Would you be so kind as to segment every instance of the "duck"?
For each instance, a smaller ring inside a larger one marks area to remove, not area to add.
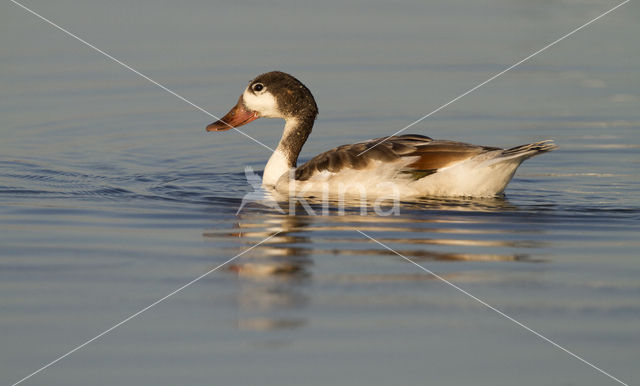
[[[208,125],[205,131],[212,132],[226,131],[249,123],[259,118],[280,118],[285,122],[281,139],[265,166],[262,179],[263,186],[280,193],[311,196],[344,195],[366,197],[392,197],[402,199],[425,197],[494,197],[503,195],[516,170],[524,160],[558,148],[552,140],[544,140],[508,148],[476,145],[458,141],[433,139],[425,135],[415,134],[394,135],[339,146],[318,155],[301,165],[297,165],[298,157],[313,128],[318,112],[317,104],[310,90],[294,76],[278,71],[272,71],[260,75],[251,80],[233,108],[219,120]]]

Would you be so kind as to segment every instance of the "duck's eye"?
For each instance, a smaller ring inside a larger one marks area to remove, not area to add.
[[[252,86],[253,91],[258,92],[262,91],[264,89],[264,85],[260,83],[257,83]]]

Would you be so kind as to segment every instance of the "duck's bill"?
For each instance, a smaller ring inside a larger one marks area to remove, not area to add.
[[[242,97],[241,96],[238,102],[226,115],[216,122],[209,124],[206,128],[207,131],[224,131],[244,125],[260,117],[257,112],[247,110],[244,104]]]

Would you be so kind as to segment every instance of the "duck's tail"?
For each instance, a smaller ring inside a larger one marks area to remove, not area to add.
[[[522,145],[503,150],[500,158],[506,159],[517,158],[527,159],[536,155],[551,151],[557,148],[557,147],[552,140],[544,140],[538,142]]]

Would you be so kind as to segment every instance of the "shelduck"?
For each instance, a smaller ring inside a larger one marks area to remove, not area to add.
[[[447,140],[435,140],[427,136],[412,134],[378,138],[353,144],[343,145],[320,154],[298,167],[297,160],[301,150],[312,130],[318,111],[315,100],[308,88],[293,76],[279,71],[273,71],[258,76],[250,82],[234,107],[221,119],[207,126],[206,131],[224,131],[244,125],[259,118],[280,118],[285,120],[284,131],[276,149],[266,164],[263,175],[263,185],[279,192],[312,195],[327,194],[365,195],[369,197],[392,196],[399,198],[407,198],[429,196],[454,196],[489,197],[501,195],[520,164],[530,157],[553,150],[556,146],[551,139],[505,149],[491,146],[482,146]]]

